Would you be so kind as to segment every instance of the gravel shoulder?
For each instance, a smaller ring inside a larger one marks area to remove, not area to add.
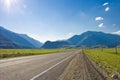
[[[80,51],[75,58],[74,57],[72,61],[71,61],[66,69],[62,75],[60,76],[58,80],[112,80],[107,74],[104,70],[100,69],[100,67],[98,66],[90,59],[82,52],[84,51]]]

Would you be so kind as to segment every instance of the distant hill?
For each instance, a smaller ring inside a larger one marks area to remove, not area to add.
[[[23,34],[21,34],[15,33],[4,28],[0,26],[0,38],[1,36],[0,40],[0,44],[1,48],[40,48],[41,47],[40,43],[41,45],[41,43]],[[38,45],[36,45],[37,43]],[[40,46],[38,46],[39,44]]]
[[[49,49],[59,48],[63,48],[69,45],[69,43],[65,41],[56,41],[54,42],[48,41],[46,42],[45,42],[43,46],[42,47],[42,48]]]
[[[118,45],[120,45],[120,36],[118,35],[112,34],[101,32],[92,31],[88,31],[84,33],[83,33],[80,35],[76,35],[67,40],[67,42],[68,42],[73,45],[80,46],[84,46],[91,47],[99,45],[102,45],[110,47],[114,47]]]

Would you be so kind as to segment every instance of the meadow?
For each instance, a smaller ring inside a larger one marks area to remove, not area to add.
[[[72,49],[0,49],[0,59],[7,58],[19,57],[24,56],[36,55],[47,54],[53,53],[64,52],[74,50]]]
[[[94,61],[98,64],[99,64],[99,66],[106,70],[110,76],[111,75],[116,73],[120,74],[120,49],[117,49],[117,53],[116,54],[116,49],[115,48],[107,49],[109,48],[105,49],[101,50],[103,49],[92,49],[84,50],[87,55]]]

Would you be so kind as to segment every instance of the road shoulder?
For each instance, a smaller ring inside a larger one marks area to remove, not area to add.
[[[103,69],[102,69],[98,66],[90,59],[81,51],[81,53],[80,51],[74,59],[73,57],[73,59],[69,64],[68,66],[64,72],[59,78],[58,80],[112,80]]]

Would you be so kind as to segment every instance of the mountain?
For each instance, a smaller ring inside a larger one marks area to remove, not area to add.
[[[41,47],[47,49],[59,48],[63,48],[68,46],[70,44],[68,42],[64,41],[54,41],[56,42],[46,41],[48,42],[44,42],[46,43]]]
[[[0,48],[19,48],[19,46],[14,43],[13,42],[2,35],[0,33]]]
[[[66,40],[62,41],[56,41],[54,42],[48,41],[41,47],[44,48],[50,48],[48,49],[52,48],[56,48],[71,47],[79,47],[84,46],[88,47],[103,46],[111,47],[115,47],[119,45],[120,45],[120,35],[113,34],[101,32],[93,31],[88,31],[86,32],[85,32],[79,35],[75,35],[72,37]]]
[[[84,33],[83,33],[80,35],[76,35],[67,40],[67,42],[68,42],[73,45],[78,46],[84,46],[91,47],[99,45],[102,45],[110,47],[114,47],[118,45],[120,45],[120,35],[117,35],[108,33],[100,32],[92,31],[88,31]]]
[[[28,41],[37,48],[40,48],[42,45],[42,43],[30,37],[25,34],[20,34],[20,36]]]
[[[3,42],[1,43],[0,44],[1,48],[6,48],[4,47],[9,48],[37,48],[42,47],[40,46],[38,47],[36,44],[38,44],[38,41],[35,40],[27,36],[24,36],[23,38],[23,34],[19,34],[8,30],[0,26],[0,38],[1,36],[0,42]],[[42,43],[39,42],[40,45]],[[35,44],[33,44],[34,42]],[[5,46],[2,46],[3,45]]]
[[[58,41],[53,41],[55,42],[48,41],[43,44],[36,40],[24,34],[19,34],[8,30],[0,26],[0,48],[41,48],[39,47],[47,49],[59,48],[63,48],[76,46],[81,46],[92,47],[101,45],[111,47],[115,47],[119,45],[120,45],[120,35],[113,34],[101,32],[93,31],[88,31],[83,33],[79,35],[75,35],[72,37],[66,40]]]

